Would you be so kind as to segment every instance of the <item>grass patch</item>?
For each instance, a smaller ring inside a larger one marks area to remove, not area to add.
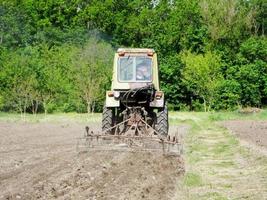
[[[204,144],[199,141],[191,145],[189,145],[190,152],[207,152],[209,148],[208,146]]]
[[[252,197],[249,199],[261,199],[266,193],[262,194],[263,188],[265,188],[267,183],[266,174],[267,169],[266,164],[266,157],[260,156],[261,155],[255,156],[256,152],[253,152],[240,145],[237,137],[221,126],[217,121],[228,120],[263,120],[267,119],[267,110],[264,110],[259,113],[254,113],[244,114],[236,112],[201,113],[191,113],[191,116],[187,113],[172,113],[172,119],[175,123],[175,120],[183,121],[190,124],[191,130],[186,134],[185,143],[185,157],[186,169],[191,169],[185,173],[180,192],[186,194],[184,199],[215,199],[222,200],[230,198],[231,199],[237,199],[245,196]],[[251,187],[251,191],[247,189]],[[251,193],[252,190],[256,192]]]
[[[241,113],[237,111],[227,112],[217,112],[209,113],[208,116],[209,120],[214,121],[232,120],[267,120],[267,111],[266,109],[256,113]]]
[[[267,120],[267,108],[258,113],[254,113],[244,114],[237,112],[239,111],[227,112],[213,112],[209,113],[201,112],[169,112],[169,118],[170,124],[177,125],[184,123],[191,125],[195,130],[199,129],[198,122],[203,126],[209,125],[211,129],[215,126],[210,126],[213,121],[231,120],[236,119]],[[0,112],[0,120],[5,121],[27,121],[31,122],[46,121],[60,121],[64,120],[77,121],[86,122],[88,121],[97,122],[101,121],[101,113],[95,113],[91,114],[83,113],[84,114],[76,113],[62,113],[46,114],[48,115],[43,114],[39,114],[35,115],[29,114],[21,115],[17,113],[10,113]]]
[[[225,200],[229,199],[223,196],[217,192],[209,192],[205,194],[200,196],[201,199],[205,199],[220,200]]]
[[[22,115],[14,113],[6,113],[0,112],[0,121],[15,122],[19,122],[19,121],[35,123],[42,122],[63,122],[67,121],[78,122],[100,122],[101,120],[101,113],[95,113],[91,114],[83,113],[85,114],[75,113],[64,113],[46,114],[48,115],[42,114],[38,114],[34,115],[32,114],[28,114]]]
[[[202,161],[204,159],[201,157],[199,157],[191,153],[191,154],[187,156],[188,162],[190,164],[195,164]]]
[[[194,187],[203,185],[202,179],[200,175],[195,173],[191,173],[189,172],[187,173],[186,173],[184,177],[184,181],[183,181],[186,186],[190,187]]]
[[[216,156],[224,155],[227,154],[232,153],[231,145],[230,144],[226,144],[218,143],[212,151],[215,155]]]
[[[234,167],[235,165],[234,161],[223,161],[219,163],[216,163],[215,166],[217,167],[226,168],[230,167]]]

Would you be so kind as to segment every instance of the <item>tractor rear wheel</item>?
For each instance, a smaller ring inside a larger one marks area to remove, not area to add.
[[[156,130],[159,134],[163,136],[167,136],[168,134],[168,130],[169,126],[168,121],[168,110],[167,105],[165,102],[164,108],[159,112],[158,113],[157,117]]]
[[[111,108],[104,107],[103,109],[102,116],[102,130],[104,133],[105,131],[107,135],[108,134],[112,133],[112,130],[110,130],[106,131],[106,130],[111,128],[113,125],[113,112]]]

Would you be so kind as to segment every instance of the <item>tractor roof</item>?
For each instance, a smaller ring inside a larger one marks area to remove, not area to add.
[[[144,48],[120,48],[116,51],[119,53],[121,52],[126,53],[153,53],[155,52],[154,49]]]

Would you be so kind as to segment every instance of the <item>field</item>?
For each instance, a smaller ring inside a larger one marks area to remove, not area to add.
[[[98,130],[100,126],[101,115],[71,114],[37,115],[27,115],[22,119],[20,115],[0,113],[0,199],[147,199],[267,199],[267,156],[266,152],[267,124],[267,112],[263,111],[259,113],[246,114],[232,113],[192,113],[187,112],[177,113],[170,113],[171,129],[178,129],[183,138],[184,153],[179,157],[166,157],[160,154],[145,152],[141,153],[131,152],[93,152],[77,153],[76,148],[76,138],[83,134],[85,124]]]

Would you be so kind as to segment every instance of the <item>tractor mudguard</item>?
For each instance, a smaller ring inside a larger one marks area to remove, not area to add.
[[[110,97],[108,94],[112,91],[107,91],[106,94],[106,99],[105,106],[108,107],[120,107],[120,101],[118,98],[118,100],[113,97],[114,96]]]

